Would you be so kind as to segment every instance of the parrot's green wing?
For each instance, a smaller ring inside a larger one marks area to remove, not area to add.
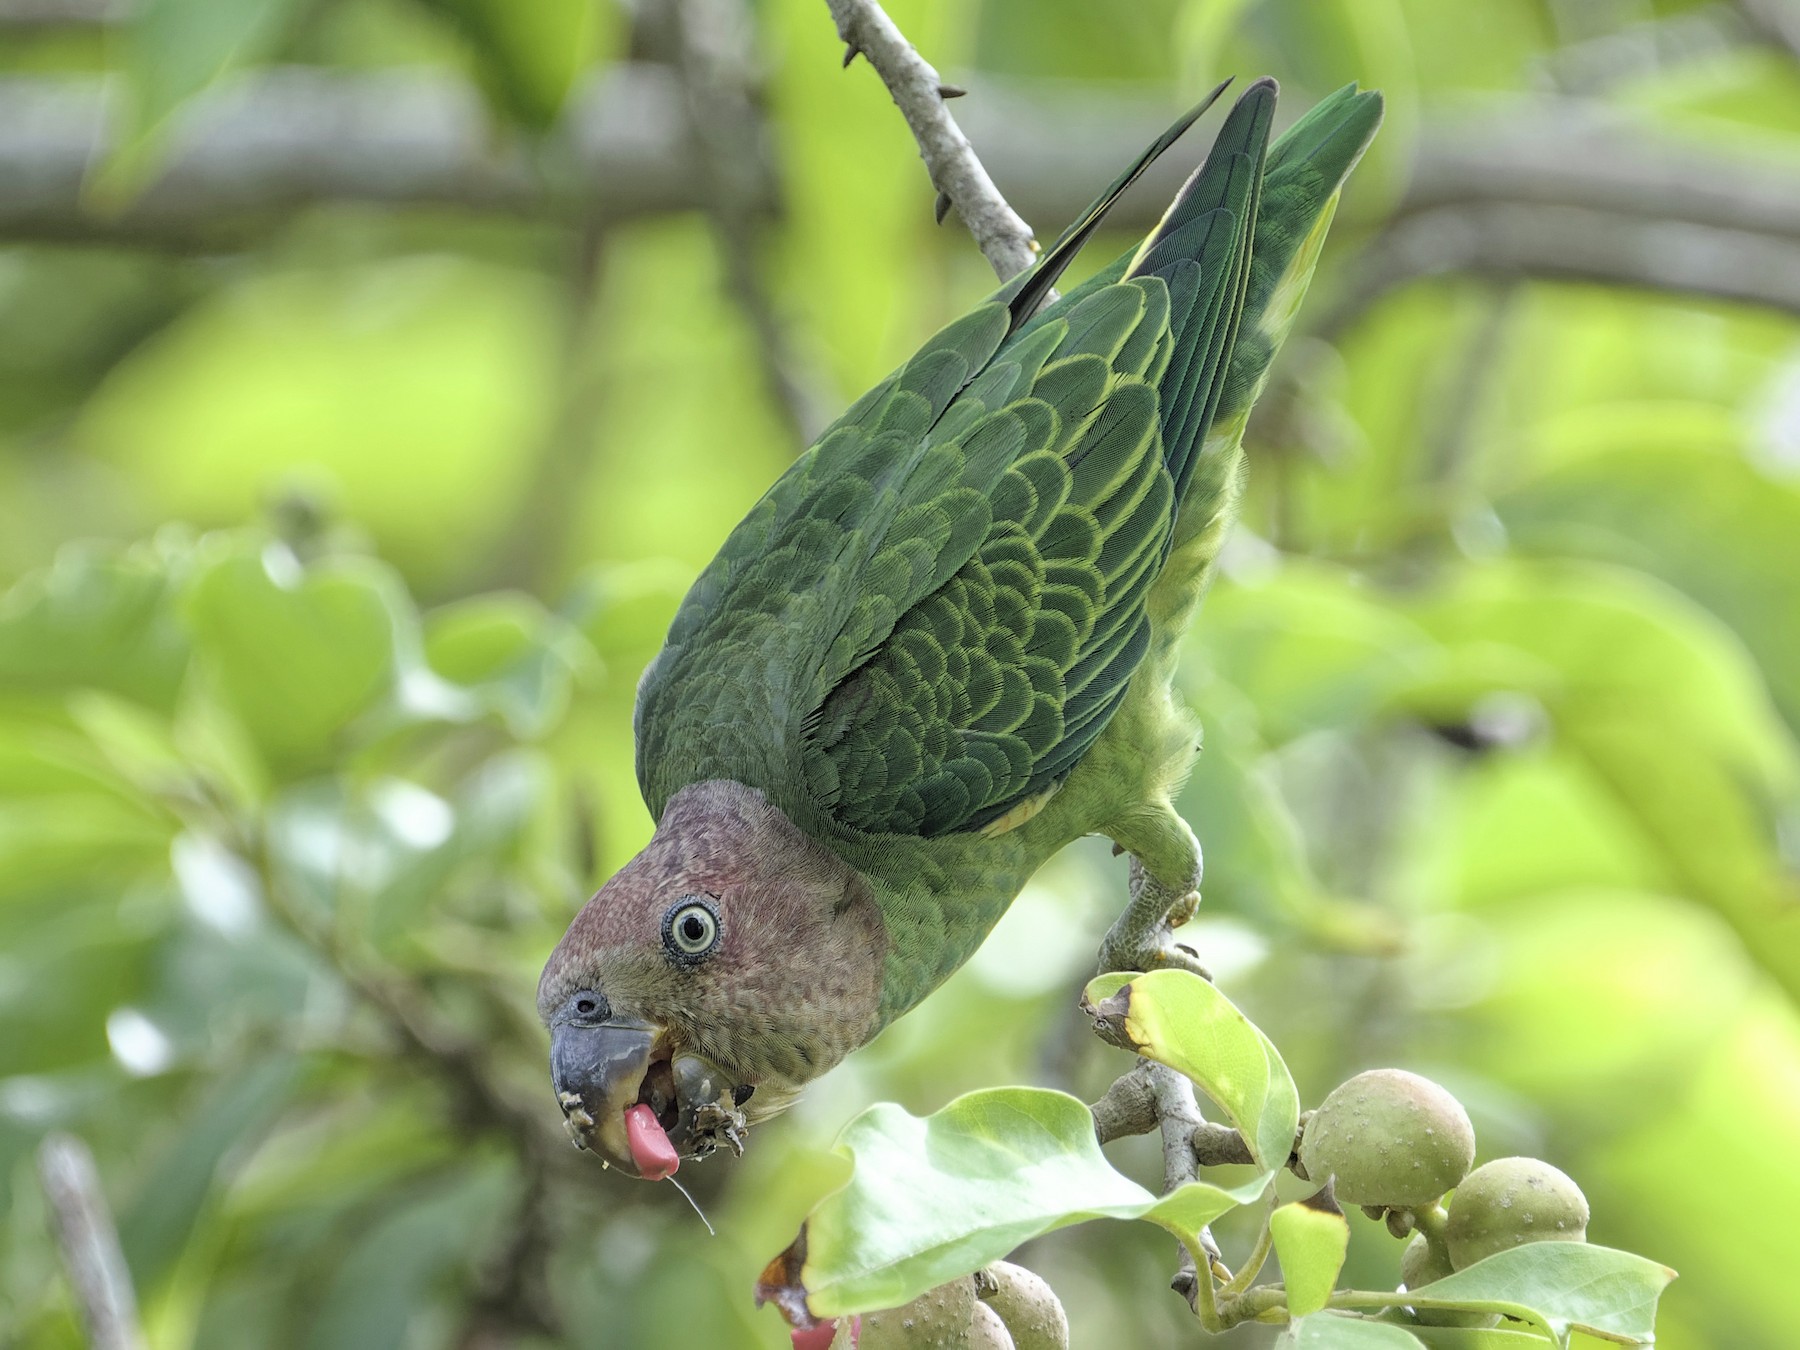
[[[1238,101],[1207,160],[1144,246],[1034,317],[1039,302],[1118,193],[1191,119],[1158,141],[1047,254],[1042,264],[950,328],[857,404],[777,483],[733,534],[680,609],[665,648],[639,687],[639,777],[654,814],[684,784],[726,777],[763,789],[798,822],[858,832],[934,835],[996,823],[1055,785],[1084,755],[1116,709],[1147,645],[1146,595],[1165,559],[1177,513],[1225,495],[1235,456],[1215,452],[1214,424],[1241,419],[1293,309],[1285,282],[1311,256],[1340,173],[1324,162],[1352,141],[1358,153],[1373,123],[1351,134],[1341,107],[1322,134],[1268,159],[1269,183],[1311,184],[1299,230],[1256,225],[1274,86],[1260,81]]]
[[[832,690],[808,734],[805,766],[813,793],[842,824],[866,831],[935,835],[987,825],[1052,787],[1080,760],[1115,711],[1149,643],[1144,600],[1163,563],[1182,491],[1221,389],[1248,273],[1249,240],[1274,102],[1273,85],[1254,85],[1234,107],[1202,171],[1189,183],[1122,278],[1054,308],[998,360],[1049,349],[1024,395],[988,416],[983,425],[1018,425],[1017,450],[989,493],[990,523],[974,553],[945,586],[901,616],[881,643]]]
[[[932,339],[917,355],[856,403],[780,479],[737,527],[682,602],[664,647],[640,683],[635,719],[639,780],[654,815],[681,786],[708,778],[728,778],[758,786],[804,815],[788,790],[813,781],[816,742],[807,737],[833,689],[876,653],[904,613],[944,586],[973,556],[995,521],[988,497],[1012,462],[1049,437],[1046,402],[1028,396],[1065,329],[1009,343],[1117,197],[1219,95],[1216,89],[1128,168],[1032,270]],[[1141,341],[1122,359],[1143,363],[1152,344]]]

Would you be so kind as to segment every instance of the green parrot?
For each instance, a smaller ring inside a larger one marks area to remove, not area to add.
[[[1120,194],[1224,89],[1161,136],[1028,271],[949,327],[845,413],[765,494],[692,587],[637,692],[637,777],[657,826],[653,838],[579,912],[543,969],[537,1004],[551,1035],[552,1081],[573,1139],[629,1174],[658,1179],[787,1106],[801,1089],[926,996],[971,955],[1037,868],[1075,838],[1102,833],[1131,855],[1131,901],[1101,950],[1107,969],[1197,964],[1171,933],[1198,904],[1200,846],[1171,803],[1197,749],[1198,728],[1171,688],[1175,664],[1236,507],[1245,421],[1305,291],[1341,186],[1381,121],[1380,95],[1343,88],[1269,145],[1277,85],[1262,79],[1238,98],[1205,161],[1138,248],[1058,299],[1051,288]]]

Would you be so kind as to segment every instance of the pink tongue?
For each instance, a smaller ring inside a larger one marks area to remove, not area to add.
[[[625,1113],[627,1140],[635,1163],[642,1178],[655,1181],[671,1176],[679,1169],[679,1156],[650,1107],[642,1103],[631,1106]]]

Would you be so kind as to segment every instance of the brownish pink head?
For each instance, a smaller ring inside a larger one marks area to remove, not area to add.
[[[585,905],[551,955],[540,979],[537,1008],[552,1037],[552,1078],[573,1138],[629,1173],[648,1174],[627,1127],[627,1112],[642,1104],[635,1125],[662,1131],[682,1154],[701,1157],[722,1141],[736,1145],[741,1126],[783,1110],[802,1086],[868,1039],[874,1030],[887,942],[880,914],[861,875],[798,829],[759,792],[734,782],[714,781],[688,786],[670,800],[651,842]]]

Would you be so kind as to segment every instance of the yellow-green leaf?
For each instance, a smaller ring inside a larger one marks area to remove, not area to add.
[[[1285,1064],[1269,1039],[1211,983],[1183,970],[1163,970],[1142,975],[1108,973],[1089,983],[1084,997],[1093,1008],[1110,998],[1125,996],[1124,1031],[1138,1053],[1179,1070],[1202,1088],[1243,1134],[1265,1177],[1286,1163],[1291,1151],[1299,1114],[1298,1093]]]
[[[1341,1271],[1348,1247],[1349,1227],[1344,1215],[1327,1190],[1309,1198],[1277,1208],[1270,1217],[1271,1233],[1281,1268],[1289,1312],[1298,1317],[1324,1309]]]
[[[1002,1088],[970,1093],[923,1119],[887,1102],[867,1109],[846,1127],[836,1148],[854,1163],[850,1180],[816,1204],[795,1243],[767,1268],[758,1287],[759,1301],[775,1301],[791,1319],[822,1318],[897,1306],[948,1280],[975,1271],[1042,1233],[1092,1218],[1149,1219],[1193,1244],[1201,1228],[1240,1202],[1238,1195],[1197,1182],[1159,1198],[1113,1169],[1099,1150],[1089,1109],[1072,1096],[1044,1089]]]

